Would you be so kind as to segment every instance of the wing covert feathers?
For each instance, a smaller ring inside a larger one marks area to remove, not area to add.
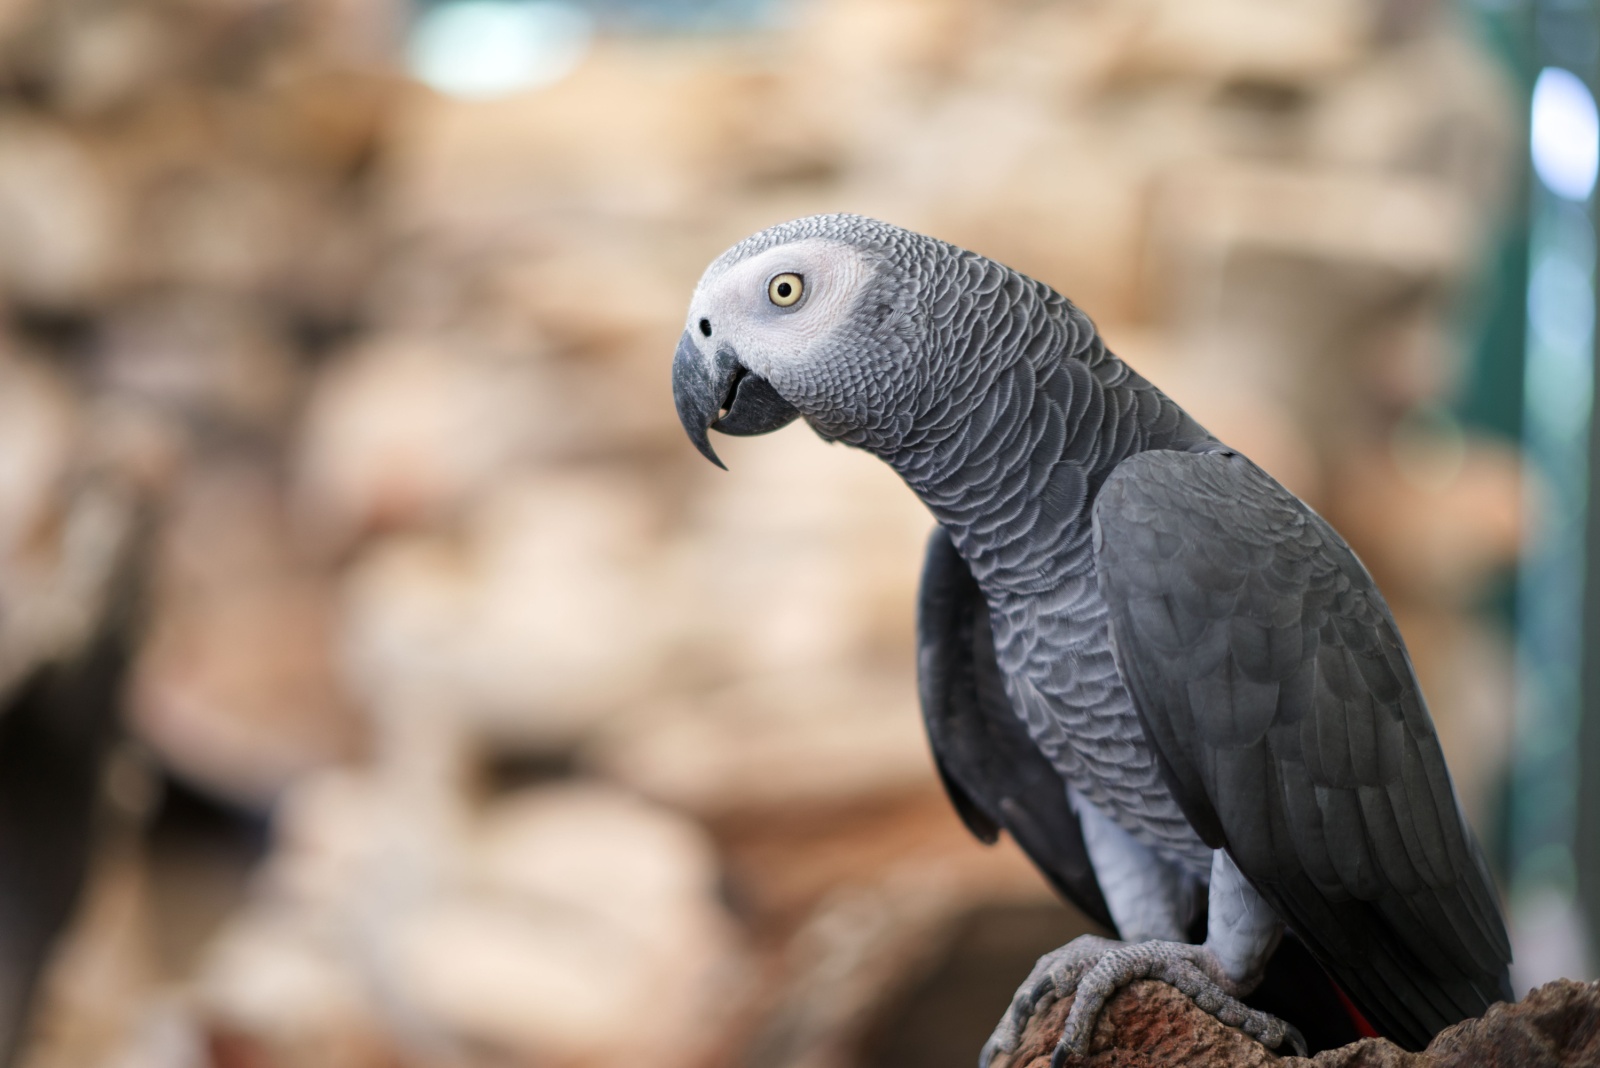
[[[1228,850],[1239,867],[1373,1023],[1405,1045],[1419,1050],[1442,1028],[1509,998],[1507,935],[1478,845],[1460,812],[1436,735],[1394,620],[1366,570],[1332,527],[1248,460],[1213,444],[1211,452],[1142,452],[1117,466],[1094,505],[1097,579],[1110,610],[1116,659],[1180,806],[1207,843]]]

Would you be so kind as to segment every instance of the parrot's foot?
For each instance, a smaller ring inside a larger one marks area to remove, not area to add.
[[[1122,987],[1138,979],[1154,979],[1168,983],[1190,998],[1195,1005],[1228,1026],[1239,1028],[1273,1050],[1286,1042],[1301,1056],[1306,1055],[1306,1044],[1296,1028],[1275,1017],[1244,1005],[1237,997],[1247,992],[1228,977],[1213,954],[1203,946],[1163,941],[1129,943],[1085,935],[1041,958],[1016,994],[1009,1009],[984,1046],[978,1068],[988,1068],[997,1054],[1014,1052],[1030,1018],[1065,996],[1076,995],[1052,1061],[1052,1068],[1059,1068],[1066,1054],[1087,1055],[1096,1020],[1105,1004]]]

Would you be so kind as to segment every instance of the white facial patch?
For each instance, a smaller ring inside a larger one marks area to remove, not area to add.
[[[822,238],[811,238],[775,247],[702,279],[690,303],[687,329],[701,350],[708,355],[725,346],[735,352],[743,365],[776,385],[782,381],[784,367],[803,363],[816,343],[832,334],[847,319],[872,269],[867,257],[854,246]],[[801,298],[789,307],[779,307],[769,298],[769,282],[783,273],[798,275],[804,284]]]

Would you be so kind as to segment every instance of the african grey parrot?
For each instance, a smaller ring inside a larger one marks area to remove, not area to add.
[[[1437,1031],[1509,997],[1509,941],[1480,849],[1462,816],[1430,718],[1392,615],[1358,558],[1323,519],[1107,350],[1086,314],[1049,287],[975,253],[866,217],[825,214],[782,224],[745,239],[711,263],[695,290],[671,372],[677,409],[691,440],[715,463],[707,428],[739,436],[769,432],[801,416],[824,438],[865,449],[891,465],[938,519],[926,558],[919,615],[919,682],[926,724],[946,788],[969,827],[990,841],[1004,827],[1065,895],[1118,932],[1122,942],[1085,935],[1040,960],[985,1047],[980,1064],[1014,1047],[1029,1016],[1046,1002],[1077,991],[1058,1053],[1086,1051],[1096,1015],[1111,993],[1136,977],[1162,978],[1270,1046],[1303,1043],[1293,1026],[1240,1002],[1260,981],[1287,925],[1369,1022],[1407,1048],[1422,1048]],[[1186,937],[1205,909],[1203,943]]]

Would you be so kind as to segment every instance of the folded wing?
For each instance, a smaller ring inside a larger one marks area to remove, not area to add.
[[[1183,812],[1209,845],[1227,849],[1240,869],[1375,1025],[1403,1045],[1421,1049],[1437,1031],[1509,997],[1509,943],[1480,850],[1460,811],[1437,738],[1393,617],[1360,561],[1326,522],[1244,457],[1213,444],[1204,452],[1143,452],[1121,463],[1107,480],[1095,504],[1097,579],[1110,610],[1117,663]]]

